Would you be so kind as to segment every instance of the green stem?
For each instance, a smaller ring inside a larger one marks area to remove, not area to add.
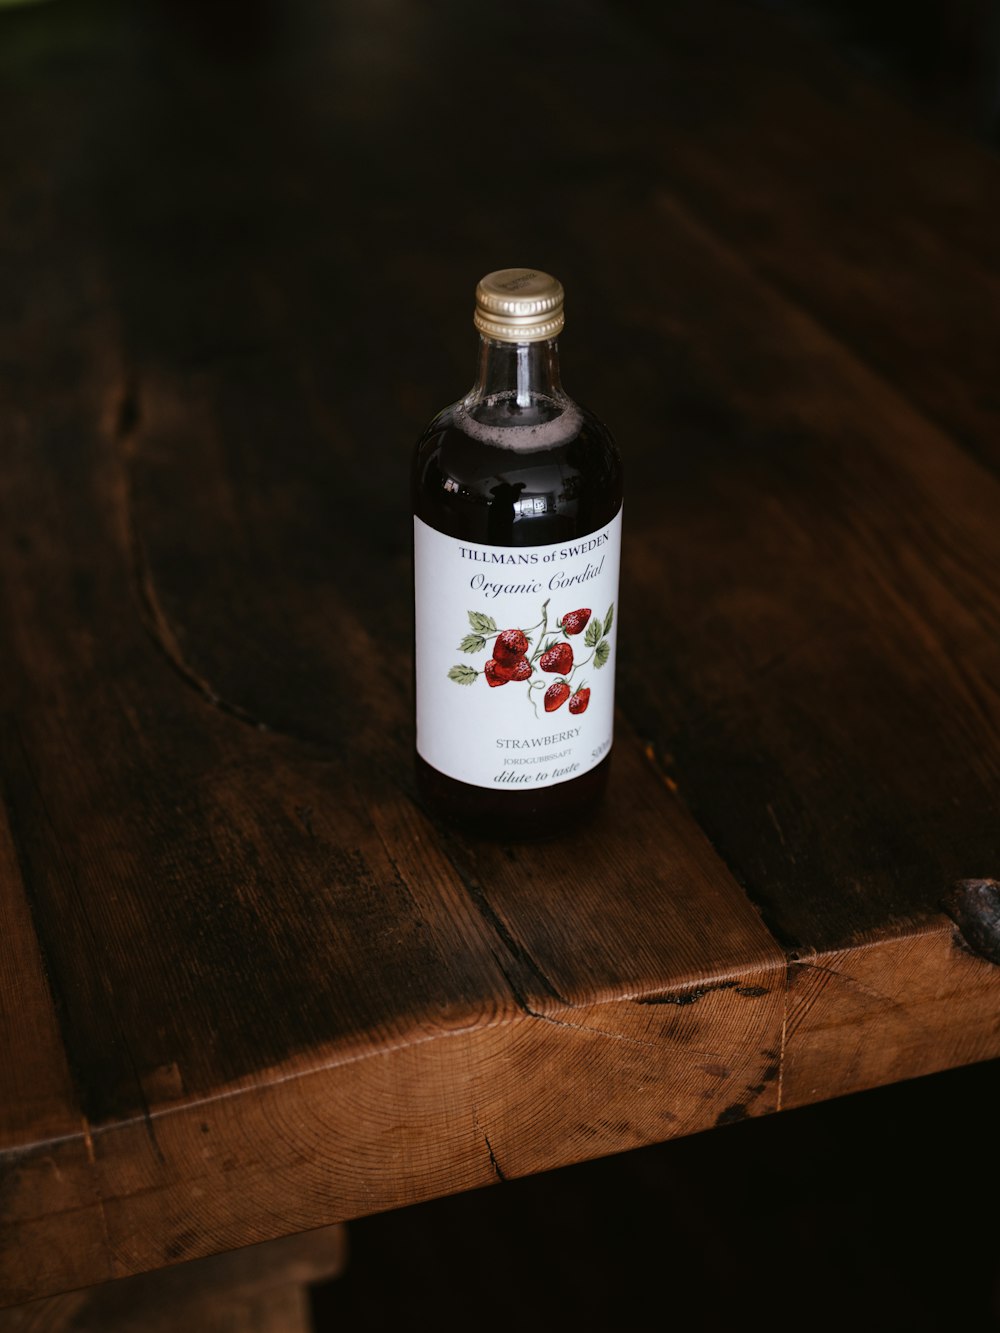
[[[541,653],[547,631],[548,618],[547,617],[547,609],[550,599],[546,599],[542,608],[542,619],[539,623],[541,630],[536,648],[529,661],[532,667],[538,659]]]
[[[538,717],[537,703],[531,694],[536,687],[544,687],[544,681],[534,681],[529,684],[527,694],[528,699],[532,706],[537,720]]]
[[[522,630],[523,633],[527,634],[531,633],[540,626],[547,624],[547,608],[550,599],[546,599],[542,609],[543,613],[543,619],[534,626]]]
[[[590,657],[578,662],[575,662],[569,673],[568,679],[570,679],[577,670],[587,665],[593,658],[596,651],[596,647],[592,651]]]

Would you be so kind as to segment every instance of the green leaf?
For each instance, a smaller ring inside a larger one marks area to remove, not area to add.
[[[448,672],[448,678],[457,683],[463,685],[472,685],[480,673],[470,666],[464,665],[455,665]]]
[[[485,614],[473,611],[469,611],[468,616],[472,629],[480,634],[485,635],[497,632],[497,625],[493,618]]]
[[[587,627],[587,630],[583,637],[584,642],[588,648],[595,648],[601,636],[601,622],[593,619]]]
[[[609,658],[611,649],[609,643],[606,639],[602,639],[598,644],[595,650],[594,657],[594,664],[596,668],[602,668],[607,662]]]
[[[609,608],[603,623],[603,634],[607,635],[609,632],[613,623],[614,613],[613,603]]]
[[[486,640],[482,635],[476,634],[468,634],[461,641],[459,647],[461,651],[468,653],[475,653],[480,651],[486,646]]]

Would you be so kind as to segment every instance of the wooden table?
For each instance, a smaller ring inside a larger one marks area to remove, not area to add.
[[[685,0],[654,16],[639,4],[294,4],[121,6],[85,0],[0,13],[4,275],[0,602],[3,806],[0,821],[0,1293],[23,1301],[1000,1054],[997,892],[988,882],[941,909],[957,883],[1000,876],[1000,397],[997,386],[1000,166],[989,152],[938,131],[785,24],[754,10]],[[526,261],[558,273],[569,293],[565,380],[617,430],[628,469],[615,767],[607,807],[584,833],[537,845],[477,843],[430,822],[413,800],[408,458],[415,433],[472,375],[471,290],[482,271]]]

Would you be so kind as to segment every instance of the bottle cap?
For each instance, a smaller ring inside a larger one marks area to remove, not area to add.
[[[564,292],[560,281],[545,273],[528,268],[510,268],[489,273],[477,284],[474,323],[479,332],[489,338],[511,342],[532,342],[557,337],[564,325]]]

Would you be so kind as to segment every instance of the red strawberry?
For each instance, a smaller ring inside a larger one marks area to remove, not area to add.
[[[492,688],[504,685],[511,679],[511,669],[491,658],[485,663],[484,672],[488,685]]]
[[[527,660],[527,658],[522,656],[516,662],[509,670],[510,674],[509,679],[516,682],[526,680],[532,675],[533,669]]]
[[[560,642],[543,654],[540,660],[540,665],[543,671],[554,673],[566,674],[573,668],[573,649],[568,643]]]
[[[570,686],[564,681],[558,681],[551,684],[544,694],[544,707],[546,712],[553,712],[562,705],[570,694]]]
[[[568,613],[562,617],[561,625],[564,632],[568,635],[575,635],[580,633],[586,626],[591,616],[591,608],[582,608]]]
[[[505,666],[513,666],[519,658],[525,655],[529,646],[527,636],[519,629],[506,629],[497,635],[494,647],[494,659],[499,663]]]
[[[591,690],[586,687],[581,687],[575,692],[570,700],[568,707],[570,713],[577,714],[582,714],[588,707]]]

